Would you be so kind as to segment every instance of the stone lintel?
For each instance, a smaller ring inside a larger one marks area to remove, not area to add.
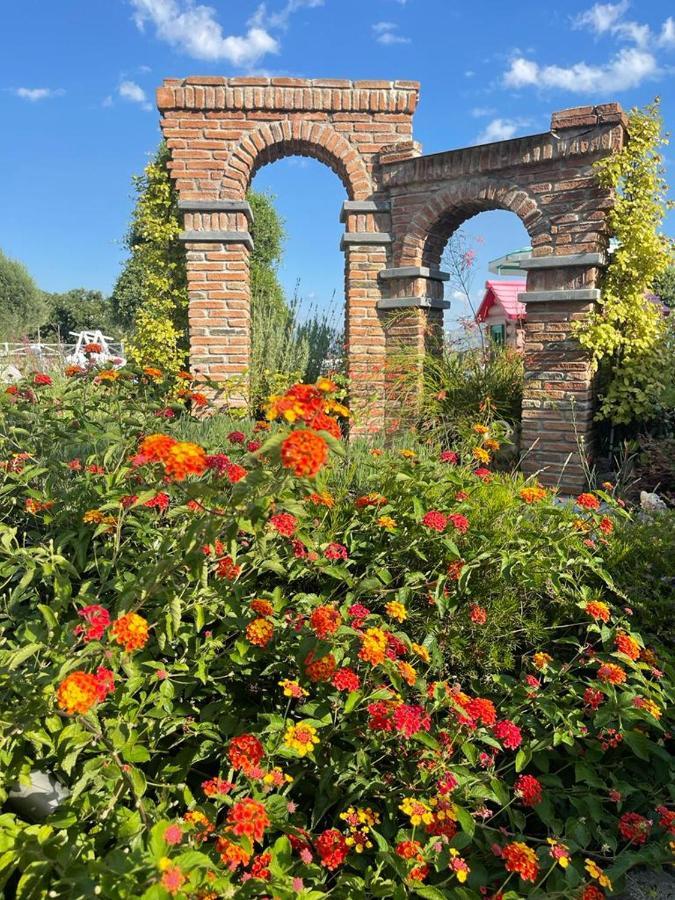
[[[340,214],[340,222],[345,223],[348,215],[353,214],[367,214],[384,213],[389,212],[391,208],[391,204],[389,200],[379,200],[349,201],[343,203]]]
[[[353,245],[387,245],[392,243],[392,237],[390,233],[368,232],[348,232],[342,236],[340,244],[340,250],[344,250],[346,246]]]
[[[526,270],[533,269],[569,267],[582,266],[602,266],[606,264],[606,256],[602,253],[598,253],[591,252],[587,253],[582,253],[556,256],[552,255],[533,257],[518,260],[518,266]]]
[[[565,289],[524,292],[518,294],[518,300],[523,303],[540,302],[567,302],[571,301],[590,302],[599,300],[602,292],[596,288],[584,288],[586,289],[569,290]]]
[[[439,269],[432,269],[427,267],[411,266],[405,266],[396,268],[384,269],[379,272],[379,278],[383,280],[401,278],[422,278],[444,282],[450,280],[450,274]]]
[[[388,298],[380,299],[377,304],[377,309],[386,310],[415,308],[432,309],[449,309],[451,305],[449,301],[435,299],[428,297],[399,297],[397,298]]]
[[[221,243],[225,244],[236,243],[244,244],[249,250],[253,250],[253,241],[248,231],[210,231],[191,230],[181,232],[179,236],[180,240],[185,242],[204,243]]]
[[[253,213],[250,205],[247,201],[233,200],[178,200],[178,209],[182,212],[201,212],[214,213],[219,212],[232,213],[241,212],[245,214],[250,224],[253,222]]]

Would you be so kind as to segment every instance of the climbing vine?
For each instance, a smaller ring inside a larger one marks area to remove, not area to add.
[[[663,387],[661,349],[664,343],[666,325],[659,305],[651,302],[648,295],[656,279],[667,269],[673,258],[673,242],[659,231],[668,204],[660,148],[669,142],[663,131],[658,99],[643,110],[633,109],[629,116],[629,139],[621,151],[605,158],[595,165],[600,184],[612,189],[615,195],[614,205],[608,216],[610,232],[617,244],[606,270],[602,286],[602,297],[596,310],[587,320],[579,325],[577,335],[581,344],[591,352],[595,368],[601,366],[604,377],[598,418],[621,424],[652,419],[657,415]]]
[[[168,151],[163,143],[154,159],[146,167],[143,174],[134,179],[138,198],[134,212],[128,241],[138,273],[136,305],[130,355],[140,364],[157,366],[168,372],[177,372],[184,362],[188,299],[185,255],[177,237],[181,228],[177,211],[175,192],[167,167]]]

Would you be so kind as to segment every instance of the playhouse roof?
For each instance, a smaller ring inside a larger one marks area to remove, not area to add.
[[[510,320],[526,319],[526,306],[518,300],[518,294],[526,291],[526,279],[510,279],[508,280],[486,280],[484,296],[476,315],[477,322],[483,322],[494,304],[498,303],[503,308],[506,318]]]

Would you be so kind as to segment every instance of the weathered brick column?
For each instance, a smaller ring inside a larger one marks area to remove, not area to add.
[[[535,257],[524,264],[529,269],[526,293],[519,294],[519,299],[528,305],[525,329],[525,377],[521,436],[522,470],[529,475],[535,475],[544,484],[556,486],[567,492],[578,492],[585,487],[587,470],[592,461],[595,400],[590,358],[574,337],[574,325],[589,315],[601,292],[594,286],[599,266],[605,261],[602,253]]]
[[[179,207],[184,213],[185,230],[180,234],[186,248],[189,301],[190,362],[195,374],[222,383],[223,389],[211,398],[216,406],[240,407],[246,405],[248,393],[247,369],[250,355],[250,311],[249,256],[252,243],[248,228],[252,218],[251,208],[246,201],[218,200],[180,200]]]

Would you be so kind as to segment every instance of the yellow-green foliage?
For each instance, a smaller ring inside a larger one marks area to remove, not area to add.
[[[138,305],[135,312],[133,336],[129,348],[130,355],[138,364],[156,366],[168,372],[177,372],[184,363],[188,295],[184,252],[177,239],[181,228],[177,212],[173,187],[166,164],[168,153],[163,144],[154,158],[135,182],[138,197],[133,216],[129,241],[140,276],[138,280]]]
[[[662,363],[660,351],[665,333],[665,323],[659,307],[645,297],[655,280],[668,266],[672,259],[673,245],[659,230],[667,207],[666,192],[660,147],[666,144],[657,100],[643,110],[633,109],[629,117],[629,139],[621,151],[598,162],[595,166],[600,183],[615,190],[615,203],[607,218],[611,233],[618,243],[605,273],[599,306],[592,316],[579,326],[577,334],[582,345],[592,352],[594,364],[607,364],[609,378],[603,390],[598,417],[619,424],[654,418],[663,388],[661,379]]]

